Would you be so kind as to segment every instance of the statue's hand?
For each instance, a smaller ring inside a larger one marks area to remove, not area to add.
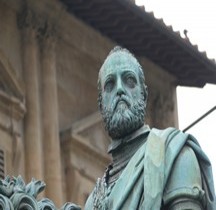
[[[81,207],[73,203],[65,203],[63,207],[62,206],[61,210],[81,210]]]

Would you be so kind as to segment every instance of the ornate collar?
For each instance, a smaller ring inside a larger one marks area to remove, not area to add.
[[[128,143],[132,140],[137,138],[138,137],[142,135],[144,135],[150,132],[150,129],[148,125],[144,125],[138,129],[134,132],[129,135],[126,136],[126,137],[119,139],[112,140],[112,141],[108,148],[108,153],[112,153],[113,150],[115,150],[121,146],[122,146]]]

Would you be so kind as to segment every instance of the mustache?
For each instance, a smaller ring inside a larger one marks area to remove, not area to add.
[[[131,104],[129,108],[123,112],[117,110],[111,111],[111,108],[103,107],[102,114],[103,120],[105,124],[105,128],[108,132],[109,136],[113,139],[117,139],[124,136],[129,134],[140,127],[144,124],[145,110],[145,104],[143,99],[142,98],[134,102],[132,99],[126,99],[129,105],[129,103]],[[122,97],[115,97],[115,101],[110,105],[117,106],[118,102],[122,101]]]
[[[119,102],[122,101],[126,103],[129,108],[130,108],[130,107],[132,103],[128,96],[124,95],[120,96],[115,97],[111,105],[111,110],[113,113],[116,108]]]

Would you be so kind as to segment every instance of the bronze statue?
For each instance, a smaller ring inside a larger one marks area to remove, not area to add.
[[[96,185],[93,191],[90,195],[85,206],[85,210],[166,210],[184,210],[188,209],[199,210],[204,209],[211,210],[216,209],[215,204],[215,193],[210,162],[201,149],[195,138],[174,128],[170,128],[163,130],[151,129],[144,123],[147,98],[148,93],[142,68],[136,58],[127,50],[116,46],[110,53],[106,59],[99,72],[98,85],[99,95],[98,100],[99,106],[105,125],[107,131],[112,140],[108,150],[108,152],[112,155],[113,163],[109,165],[103,177],[97,181]]]
[[[195,138],[174,128],[170,128],[163,130],[151,129],[144,123],[147,98],[147,88],[145,84],[145,78],[141,67],[137,60],[128,50],[117,47],[111,51],[100,70],[98,82],[99,96],[98,100],[101,113],[107,130],[112,140],[108,150],[113,159],[113,163],[109,165],[103,177],[97,181],[96,186],[86,202],[85,210],[216,210],[215,201],[215,194],[211,169],[211,165],[208,159],[201,149]],[[0,181],[0,209],[9,210],[13,210],[17,209],[22,210],[30,209],[35,210],[56,210],[55,204],[50,200],[46,198],[39,200],[37,198],[38,194],[45,189],[45,183],[34,179],[26,185],[22,177],[7,177]],[[81,208],[75,204],[66,202],[60,210],[81,210]]]

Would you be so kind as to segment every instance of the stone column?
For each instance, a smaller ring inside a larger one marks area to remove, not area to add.
[[[55,202],[57,206],[61,206],[63,202],[62,184],[61,171],[61,162],[60,145],[59,136],[58,113],[58,101],[57,90],[56,67],[56,56],[55,49],[56,39],[55,34],[52,30],[47,28],[44,34],[41,35],[41,65],[42,95],[42,117],[43,127],[44,165],[44,171],[46,186],[46,196],[51,199]]]
[[[23,44],[23,68],[26,96],[25,94],[26,106],[27,112],[24,119],[24,136],[25,158],[25,168],[26,180],[30,180],[33,176],[37,179],[43,179],[42,160],[42,145],[41,140],[40,117],[40,109],[39,102],[40,98],[39,95],[38,66],[38,44],[36,36],[37,32],[33,13],[29,10],[25,10],[18,18],[18,22],[22,32]]]

